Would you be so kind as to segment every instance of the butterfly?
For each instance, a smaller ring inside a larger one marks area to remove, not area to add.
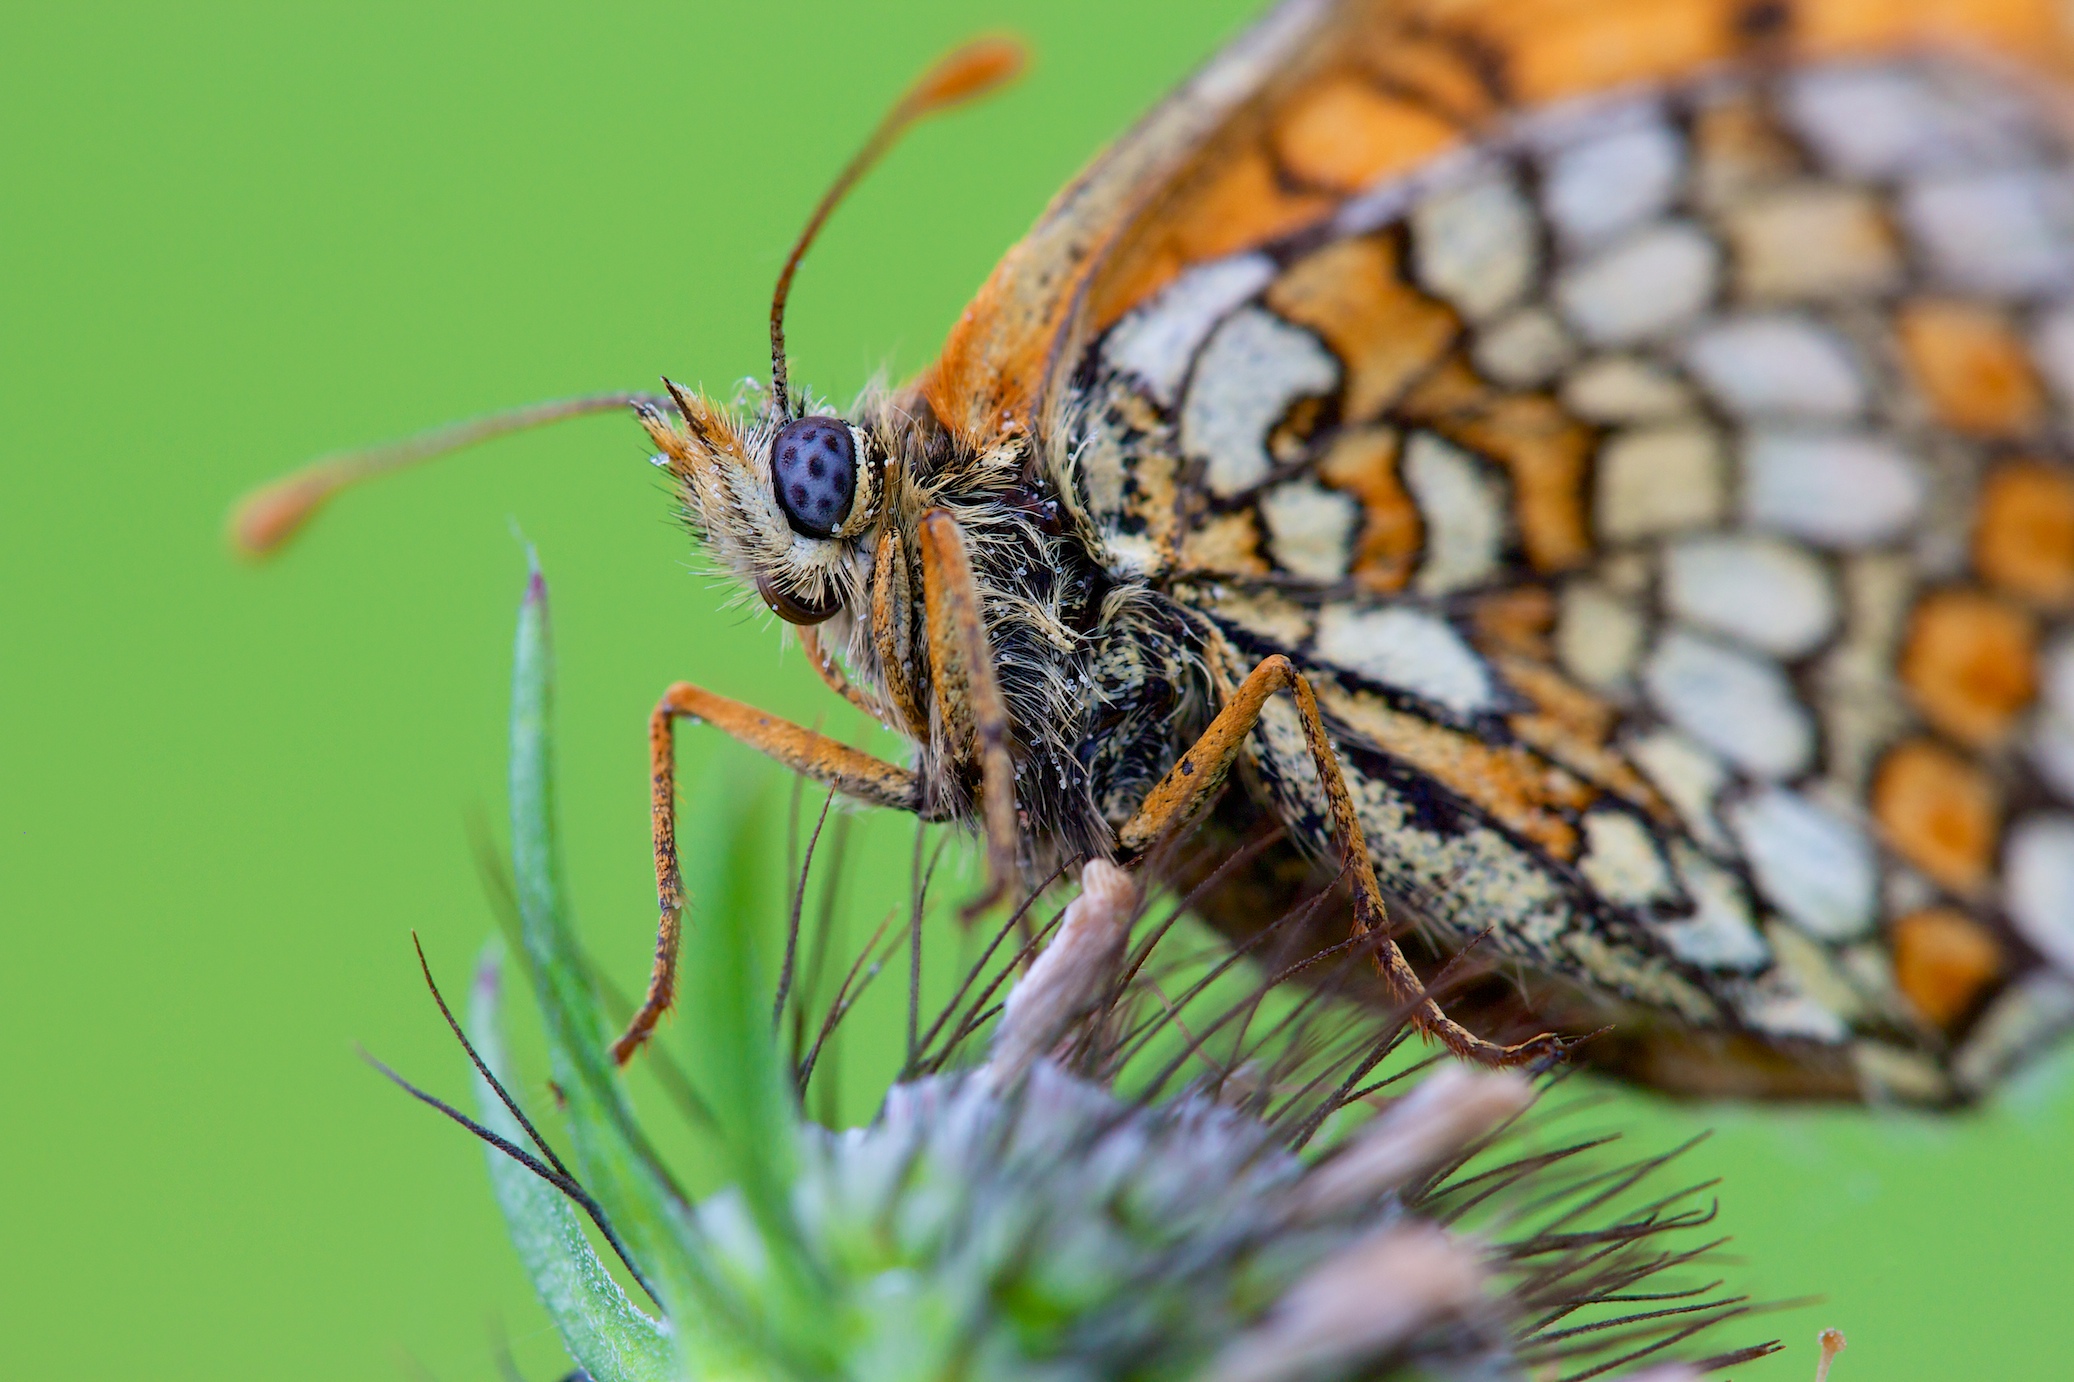
[[[616,1049],[625,1060],[670,1004],[680,914],[671,751],[678,722],[703,721],[853,799],[978,829],[995,898],[1012,881],[1088,855],[1166,867],[1198,889],[1203,916],[1242,941],[1321,886],[1346,898],[1317,943],[1360,939],[1375,991],[1457,1055],[1500,1065],[1574,1052],[1633,1080],[1681,1093],[1965,1103],[2074,1019],[2074,164],[2054,93],[2074,54],[2051,6],[1847,0],[1284,0],[1098,156],[999,263],[921,375],[836,413],[790,387],[781,320],[794,269],[839,197],[908,124],[1012,76],[1018,50],[986,41],[946,58],[897,104],[817,209],[779,278],[769,386],[727,404],[679,388],[548,404],[318,466],[258,495],[234,523],[245,548],[276,546],[341,484],[491,435],[601,408],[633,406],[709,558],[793,627],[829,688],[913,743],[913,762],[895,765],[684,682],[666,691],[650,722],[660,937],[647,1000]],[[1215,874],[1171,861],[1188,831],[1248,848]]]

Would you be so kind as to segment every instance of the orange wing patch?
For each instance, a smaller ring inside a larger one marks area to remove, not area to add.
[[[1594,445],[1593,432],[1545,394],[1503,393],[1492,388],[1458,355],[1426,379],[1401,406],[1406,418],[1425,423],[1451,440],[1503,462],[1512,474],[1516,516],[1529,560],[1542,572],[1561,571],[1583,562],[1592,552],[1584,489],[1586,468]]]
[[[1745,45],[1745,32],[1737,22],[1745,7],[1730,0],[1526,0],[1522,3],[1480,5],[1468,24],[1502,55],[1510,94],[1524,103],[1538,103],[1677,74],[1732,56]]]
[[[1873,813],[1893,846],[1931,878],[1956,892],[1969,893],[1981,887],[1989,877],[1998,830],[1999,809],[1992,784],[1974,762],[1926,739],[1913,739],[1891,749],[1878,768],[1872,790]]]
[[[2074,602],[2074,478],[2064,468],[2035,461],[2019,461],[2003,465],[1991,474],[1982,491],[1974,542],[1975,566],[1986,579],[2011,593],[2049,607],[2062,608]]]
[[[1397,249],[1383,236],[1338,241],[1298,261],[1269,288],[1268,304],[1289,320],[1316,330],[1342,361],[1345,371],[1345,420],[1356,423],[1374,420],[1440,359],[1459,333],[1459,323],[1453,311],[1418,291],[1400,278]]]
[[[1556,597],[1544,585],[1530,584],[1481,592],[1474,599],[1469,611],[1477,645],[1490,657],[1508,654],[1546,664],[1553,662],[1554,653],[1551,636],[1558,612]],[[1574,721],[1578,731],[1602,740],[1612,727],[1615,716],[1613,708],[1588,693],[1565,684],[1564,714]]]
[[[1343,430],[1334,440],[1317,469],[1322,481],[1356,496],[1362,504],[1364,518],[1351,566],[1351,576],[1364,587],[1381,594],[1403,589],[1411,577],[1420,551],[1423,524],[1417,508],[1403,487],[1397,469],[1400,437],[1393,429],[1373,426]]]
[[[1431,36],[1392,30],[1360,34],[1360,62],[1387,90],[1404,93],[1410,100],[1428,107],[1458,125],[1469,126],[1487,118],[1497,111],[1496,96],[1484,74],[1479,71],[1466,43],[1447,43]]]
[[[1318,697],[1327,714],[1344,722],[1377,747],[1430,776],[1484,811],[1491,819],[1529,839],[1557,860],[1572,861],[1578,850],[1577,830],[1568,817],[1588,806],[1597,794],[1589,785],[1525,748],[1490,745],[1472,736],[1388,707],[1379,699],[1320,684]]]
[[[1171,281],[1189,265],[1263,243],[1322,218],[1337,202],[1325,194],[1297,190],[1284,184],[1266,148],[1250,131],[1246,137],[1230,139],[1229,157],[1209,159],[1191,182],[1174,190],[1161,214],[1117,251],[1096,286],[1088,307],[1093,330],[1101,331]]]
[[[1914,612],[1901,662],[1902,677],[1928,722],[1963,743],[1984,747],[1998,742],[2034,696],[2038,682],[2035,627],[2026,613],[1983,592],[1951,589],[1926,597]]]
[[[1215,517],[1195,525],[1184,533],[1180,553],[1180,565],[1183,571],[1243,575],[1267,575],[1272,569],[1262,553],[1261,535],[1256,517],[1251,510],[1240,510]]]
[[[1896,985],[1925,1018],[1940,1027],[1949,1027],[1969,1009],[1982,990],[2002,973],[2005,961],[2001,946],[1992,934],[1964,913],[1937,907],[1898,918],[1892,929]]]
[[[1672,808],[1621,754],[1607,746],[1617,719],[1616,709],[1539,661],[1510,655],[1498,660],[1506,680],[1535,704],[1535,712],[1511,716],[1508,723],[1522,741],[1592,784],[1650,812],[1662,824],[1676,820]]]
[[[2002,48],[2013,55],[2066,63],[2069,50],[2060,17],[2050,0],[1803,0],[1791,7],[1790,26],[1797,51],[1813,58],[1892,47],[1903,42],[1944,39]]]
[[[2024,347],[2001,314],[1978,304],[1924,299],[1904,307],[1899,315],[1897,328],[1905,358],[1941,420],[1958,432],[1983,436],[2020,436],[2037,430],[2046,416],[2044,395]]]
[[[1283,169],[1298,182],[1344,194],[1355,192],[1390,174],[1405,171],[1458,142],[1462,133],[1454,123],[1425,107],[1386,93],[1352,73],[1333,77],[1298,97],[1274,128],[1271,145]]]

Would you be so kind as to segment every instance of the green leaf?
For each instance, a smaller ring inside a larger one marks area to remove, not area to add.
[[[551,1071],[562,1096],[578,1175],[634,1258],[670,1321],[687,1374],[714,1378],[753,1369],[753,1353],[745,1349],[739,1314],[715,1283],[694,1221],[647,1148],[607,1052],[608,1035],[566,910],[555,834],[552,750],[552,665],[546,586],[536,562],[529,561],[529,579],[518,622],[514,661],[510,773],[513,873],[522,940],[547,1036]]]
[[[664,1309],[687,1373],[700,1378],[825,1374],[836,1346],[827,1285],[799,1240],[790,1203],[797,1162],[796,1112],[777,1046],[747,918],[759,852],[747,846],[743,824],[755,814],[721,791],[699,793],[712,824],[689,837],[700,842],[686,861],[697,879],[680,968],[680,1027],[693,1050],[692,1074],[715,1117],[718,1146],[734,1190],[749,1213],[757,1241],[745,1259],[738,1236],[721,1252],[701,1213],[682,1200],[641,1133],[607,1048],[610,1037],[566,908],[553,824],[552,669],[546,584],[534,564],[520,612],[515,649],[510,764],[513,873],[523,947],[543,1017],[553,1075],[563,1099],[578,1172]]]
[[[679,1027],[702,1096],[714,1118],[714,1130],[727,1177],[742,1193],[761,1230],[770,1238],[796,1242],[798,1234],[790,1203],[798,1160],[795,1095],[784,1069],[771,1015],[769,988],[750,919],[761,901],[758,874],[770,855],[758,845],[757,828],[767,813],[769,794],[759,788],[745,804],[740,792],[702,791],[679,839],[686,842],[687,907],[680,972]]]
[[[693,793],[680,839],[688,889],[676,1025],[702,1098],[713,1117],[714,1148],[725,1176],[757,1230],[762,1258],[753,1289],[766,1323],[765,1345],[811,1370],[823,1370],[835,1363],[831,1289],[802,1239],[792,1200],[800,1158],[796,1095],[779,1046],[753,917],[776,900],[759,883],[771,853],[759,847],[756,829],[768,818],[771,796],[760,788],[745,802],[736,782],[763,769],[759,762],[745,772],[720,770],[711,786]]]
[[[662,1382],[676,1376],[675,1350],[664,1327],[635,1307],[591,1247],[577,1214],[560,1192],[499,1149],[486,1148],[492,1188],[521,1261],[573,1361],[597,1382]],[[501,944],[492,939],[479,962],[471,995],[469,1030],[479,1055],[507,1089],[514,1085],[499,1018]],[[526,1133],[479,1073],[475,1081],[480,1120],[487,1129],[523,1147]]]

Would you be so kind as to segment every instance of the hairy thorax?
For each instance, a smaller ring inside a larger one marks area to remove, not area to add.
[[[914,741],[930,813],[972,821],[981,787],[965,678],[954,668],[938,682],[930,666],[919,534],[922,515],[939,508],[954,516],[968,549],[999,688],[1007,705],[1026,870],[1042,875],[1071,858],[1113,850],[1116,831],[1207,723],[1215,704],[1203,653],[1204,630],[1164,593],[1117,561],[1088,515],[1072,464],[1072,445],[1039,446],[1022,435],[979,455],[956,446],[913,394],[868,397],[854,415],[877,465],[879,521],[848,540],[843,566],[856,586],[819,638],[839,654],[869,711]]]

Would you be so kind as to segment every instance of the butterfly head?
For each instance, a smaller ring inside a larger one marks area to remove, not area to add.
[[[658,459],[678,479],[687,518],[716,562],[756,590],[763,602],[782,618],[799,625],[816,625],[861,605],[871,575],[872,551],[862,537],[877,524],[884,497],[886,460],[899,439],[841,417],[808,413],[789,385],[784,329],[785,308],[795,273],[828,216],[858,179],[914,121],[993,89],[1016,75],[1025,60],[1019,43],[988,38],[959,49],[935,65],[895,103],[817,205],[785,261],[773,293],[769,319],[773,376],[766,405],[753,422],[668,384],[684,426],[680,432],[659,408],[642,407],[640,417],[662,453]]]
[[[861,539],[876,524],[883,490],[884,450],[871,431],[841,417],[817,414],[791,419],[773,410],[751,421],[672,384],[669,389],[684,423],[680,429],[661,408],[642,409],[641,419],[660,452],[657,460],[677,482],[686,517],[716,564],[753,588],[774,612],[794,624],[818,624],[857,604],[869,575],[870,549]]]

